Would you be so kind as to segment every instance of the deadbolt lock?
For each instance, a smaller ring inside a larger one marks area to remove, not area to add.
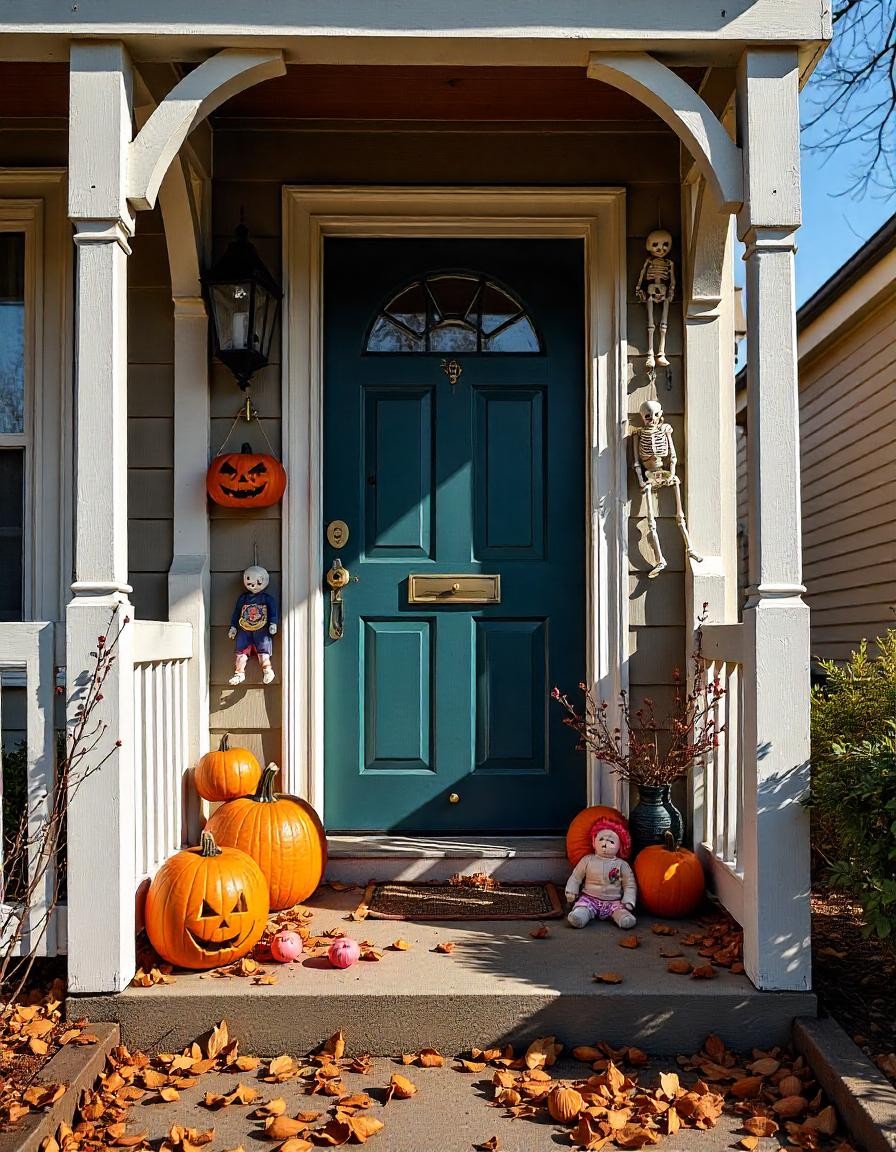
[[[331,567],[326,574],[326,581],[329,587],[334,590],[343,588],[349,583],[351,578],[348,570],[342,564],[340,558],[334,559]]]

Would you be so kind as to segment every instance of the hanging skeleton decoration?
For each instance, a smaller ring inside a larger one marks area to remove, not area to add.
[[[673,240],[669,232],[663,229],[656,229],[649,234],[645,245],[648,255],[642,267],[635,291],[638,300],[647,304],[647,342],[648,352],[646,363],[647,369],[654,369],[657,363],[662,366],[668,366],[665,348],[670,303],[674,301],[676,286],[674,263],[669,256]],[[659,345],[655,354],[654,350],[655,320],[655,309],[656,305],[661,305]]]
[[[647,576],[654,579],[668,564],[662,552],[656,525],[656,506],[657,494],[662,488],[671,487],[674,493],[676,509],[676,521],[682,536],[688,557],[698,563],[703,559],[694,550],[690,540],[681,499],[680,480],[676,474],[677,460],[671,426],[663,420],[663,409],[657,401],[647,401],[639,408],[644,427],[635,431],[632,438],[634,447],[634,469],[646,502],[649,537],[655,554],[655,564]]]

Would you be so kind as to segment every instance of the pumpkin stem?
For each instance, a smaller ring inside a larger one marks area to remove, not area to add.
[[[222,850],[218,847],[211,832],[203,830],[200,836],[200,856],[204,858],[214,857],[221,854]]]
[[[665,846],[666,850],[672,852],[676,851],[677,846],[675,838],[671,831],[667,830],[664,835]]]
[[[224,733],[219,743],[219,751],[226,752],[230,750],[230,746],[229,733]]]
[[[262,776],[253,799],[258,802],[267,803],[273,803],[276,799],[274,792],[274,780],[279,770],[277,765],[271,761],[263,770]]]

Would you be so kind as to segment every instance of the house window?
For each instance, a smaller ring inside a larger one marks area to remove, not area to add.
[[[422,275],[396,293],[379,312],[368,332],[365,349],[369,353],[540,353],[543,347],[534,324],[520,300],[508,289],[480,273],[439,271]]]
[[[26,235],[23,231],[0,230],[0,621],[22,620],[25,612],[24,581],[25,492],[29,423],[26,417],[26,327],[25,304]]]

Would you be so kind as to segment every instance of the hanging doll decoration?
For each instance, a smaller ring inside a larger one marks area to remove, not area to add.
[[[593,919],[612,919],[619,928],[628,929],[635,926],[636,919],[633,913],[637,897],[637,886],[633,871],[626,859],[631,852],[631,842],[628,830],[622,823],[611,818],[600,818],[592,826],[590,836],[594,852],[583,857],[576,866],[566,885],[566,900],[573,906],[567,917],[568,923],[575,928],[583,928]]]
[[[245,670],[250,654],[255,653],[262,671],[262,681],[266,686],[274,681],[274,672],[270,662],[273,649],[272,638],[277,632],[279,620],[278,606],[275,600],[266,590],[269,583],[269,574],[265,568],[257,564],[252,564],[243,572],[243,582],[246,590],[238,597],[232,616],[228,636],[236,641],[235,670],[229,681],[229,685],[236,686],[245,682]]]
[[[647,354],[646,365],[648,370],[654,369],[657,363],[662,366],[668,366],[669,362],[665,352],[665,345],[668,326],[669,305],[674,301],[676,286],[675,267],[669,255],[672,244],[671,234],[664,229],[656,229],[649,234],[645,245],[648,255],[642,267],[635,290],[636,298],[647,306]],[[655,320],[655,309],[657,305],[661,306],[659,346],[654,352]]]
[[[656,502],[659,491],[670,486],[675,496],[676,519],[689,559],[700,563],[702,559],[694,550],[689,536],[681,498],[680,479],[676,474],[677,460],[671,426],[665,422],[662,406],[656,401],[647,401],[639,407],[643,425],[633,433],[634,469],[646,502],[649,537],[655,554],[655,563],[647,577],[653,579],[668,565],[662,552],[656,524]]]

